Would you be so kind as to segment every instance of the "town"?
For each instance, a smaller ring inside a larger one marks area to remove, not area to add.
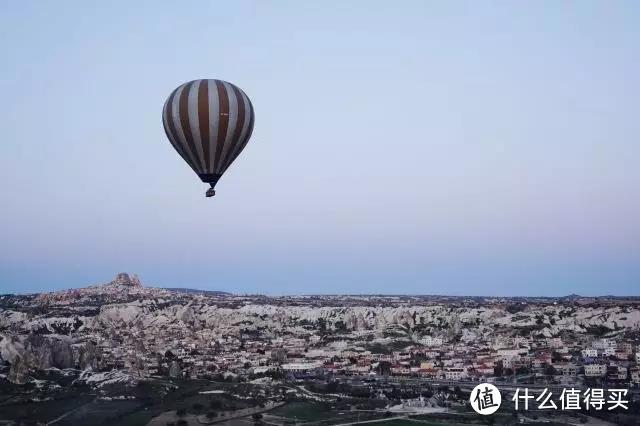
[[[322,296],[276,297],[145,287],[138,278],[122,273],[110,283],[78,289],[35,295],[6,295],[0,297],[0,355],[5,366],[1,377],[17,386],[32,382],[34,371],[75,369],[95,382],[116,377],[114,371],[131,383],[157,378],[237,383],[306,383],[301,395],[317,399],[345,389],[343,384],[365,391],[368,397],[391,400],[389,384],[456,388],[467,391],[478,383],[493,383],[505,389],[527,388],[629,389],[634,398],[640,385],[640,302],[631,298],[598,300],[573,296],[562,299],[455,298],[432,296]]]

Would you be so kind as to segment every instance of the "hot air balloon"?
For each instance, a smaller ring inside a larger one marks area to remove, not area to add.
[[[209,183],[211,187],[206,192],[207,197],[215,196],[215,184],[243,150],[251,137],[254,123],[254,111],[251,102],[246,94],[236,86],[226,81],[211,79],[202,79],[188,82],[175,89],[169,96],[164,105],[163,112],[163,123],[166,135],[174,148],[204,183]]]

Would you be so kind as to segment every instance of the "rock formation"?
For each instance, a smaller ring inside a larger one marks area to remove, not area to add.
[[[142,287],[141,282],[136,274],[131,277],[126,273],[118,273],[115,279],[108,284],[115,285],[131,287]]]

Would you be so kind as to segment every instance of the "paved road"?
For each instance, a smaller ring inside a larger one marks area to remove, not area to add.
[[[46,426],[55,424],[56,423],[60,421],[84,407],[94,402],[95,400],[86,403],[75,408],[69,411],[50,421],[46,423]]]
[[[385,417],[378,419],[369,420],[363,421],[358,421],[354,422],[344,423],[333,425],[331,426],[346,426],[359,424],[374,423],[383,422],[401,419],[407,419],[408,415],[401,415],[397,416],[389,417]]]
[[[378,380],[372,384],[394,384],[398,385],[409,384],[420,386],[421,385],[428,385],[436,387],[441,386],[453,387],[458,386],[463,390],[470,390],[482,382],[474,381],[464,381],[438,380],[418,378],[389,376]],[[564,389],[568,389],[572,388],[584,391],[590,387],[576,384],[572,385],[561,385],[551,384],[547,385],[533,384],[498,382],[492,383],[501,390],[513,392],[518,388],[522,389],[527,388],[531,390],[541,390],[546,388],[552,392],[556,391],[560,392]],[[354,379],[351,375],[350,377],[351,381],[361,384],[370,384],[359,378]],[[640,393],[640,389],[635,388],[631,388],[628,393]],[[610,387],[604,386],[598,386],[606,391]],[[610,389],[619,389],[619,387],[613,387]]]

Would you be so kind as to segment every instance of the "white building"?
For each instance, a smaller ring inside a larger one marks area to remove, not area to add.
[[[626,380],[628,377],[628,371],[627,367],[622,366],[618,366],[617,371],[617,376],[616,376],[618,380]]]
[[[607,370],[607,366],[602,364],[588,364],[584,366],[585,372],[585,376],[588,377],[600,377],[605,375]]]
[[[556,370],[560,371],[563,376],[572,376],[572,377],[577,375],[578,369],[576,365],[572,363],[559,363],[555,365]]]
[[[290,363],[282,365],[282,369],[286,372],[298,373],[302,373],[311,371],[321,367],[322,363]]]
[[[527,350],[523,348],[510,348],[508,349],[498,349],[497,353],[498,355],[499,356],[504,358],[509,357],[515,357],[520,355],[521,354],[526,354]]]
[[[253,368],[253,373],[256,374],[262,374],[266,373],[270,371],[275,371],[277,367],[273,366],[258,366]]]
[[[458,381],[464,379],[468,377],[467,371],[463,368],[455,367],[449,367],[451,368],[446,368],[444,371],[444,375],[446,380]]]
[[[421,339],[420,343],[421,343],[425,346],[429,347],[438,346],[442,346],[443,342],[443,339],[439,337],[425,336],[425,337]]]
[[[611,349],[615,350],[617,347],[617,343],[615,340],[607,338],[603,338],[597,340],[593,342],[593,348],[602,350]]]
[[[519,356],[505,356],[501,358],[503,367],[505,369],[514,369],[519,365],[521,360]]]
[[[547,339],[547,345],[550,347],[556,349],[565,347],[564,346],[564,344],[561,338],[559,337],[554,337],[556,338],[551,338]]]

